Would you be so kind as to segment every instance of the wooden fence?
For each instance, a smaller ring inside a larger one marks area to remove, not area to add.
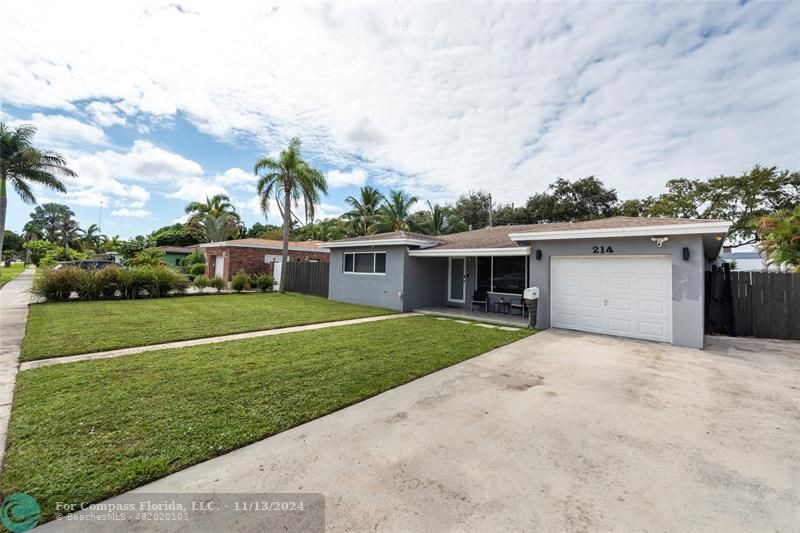
[[[321,262],[290,262],[285,263],[281,276],[285,276],[285,286],[287,291],[319,296],[327,298],[329,285],[329,274],[330,264]]]
[[[706,272],[706,332],[738,336],[750,336],[764,338],[791,339],[800,339],[800,273],[732,272],[728,269],[719,269],[712,272]]]

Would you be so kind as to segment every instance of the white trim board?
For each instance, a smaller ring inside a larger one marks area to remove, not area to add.
[[[215,242],[202,244],[198,246],[205,249],[212,248],[234,247],[245,248],[251,248],[275,250],[282,253],[282,246],[275,246],[269,245],[227,242],[223,241],[224,242]],[[288,251],[298,251],[312,253],[330,253],[330,250],[301,247],[297,247],[289,246]]]
[[[493,248],[440,249],[434,248],[423,250],[409,250],[409,256],[418,257],[486,257],[517,256],[529,256],[531,252],[531,246],[515,246],[517,247]]]
[[[649,236],[671,235],[719,234],[723,239],[732,223],[727,221],[715,221],[707,223],[703,223],[660,225],[633,227],[590,229],[572,229],[553,231],[525,232],[512,233],[508,236],[515,241],[533,241],[596,238]]]
[[[394,238],[392,239],[376,239],[340,242],[336,241],[322,243],[318,245],[321,248],[339,248],[362,247],[387,246],[432,246],[436,244],[435,242],[415,239],[403,238]]]

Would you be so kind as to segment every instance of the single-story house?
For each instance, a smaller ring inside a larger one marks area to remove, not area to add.
[[[331,251],[329,299],[409,311],[426,307],[449,306],[471,309],[474,296],[487,294],[489,312],[497,301],[520,300],[524,287],[539,287],[540,294],[536,324],[538,328],[555,327],[665,342],[688,347],[703,347],[704,328],[704,273],[717,257],[730,224],[725,221],[659,218],[614,217],[586,222],[500,226],[435,237],[407,232],[393,232],[327,242],[321,245]]]
[[[184,260],[189,254],[197,252],[203,252],[203,249],[198,246],[189,246],[185,247],[177,246],[168,246],[158,246],[156,248],[164,252],[164,256],[162,258],[168,265],[175,266],[181,266]]]
[[[205,274],[210,277],[219,276],[228,283],[238,271],[243,269],[250,274],[268,274],[279,278],[280,272],[276,272],[275,264],[282,262],[282,254],[283,242],[279,240],[274,240],[250,238],[209,243],[199,245],[206,252],[206,267]],[[329,262],[330,254],[328,250],[320,248],[321,241],[305,241],[289,242],[288,258],[290,262],[300,261],[319,262]]]

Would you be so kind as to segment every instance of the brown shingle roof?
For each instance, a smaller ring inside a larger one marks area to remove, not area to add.
[[[432,248],[439,249],[462,249],[515,247],[519,245],[510,239],[509,234],[515,233],[563,231],[573,231],[597,229],[607,229],[700,223],[714,222],[706,219],[661,218],[631,217],[619,216],[580,222],[494,226],[493,227],[434,237],[410,232],[398,231],[345,239],[336,242],[356,242],[366,240],[379,240],[403,238],[419,239],[429,241]]]
[[[215,246],[243,246],[252,245],[257,247],[282,249],[283,245],[283,241],[279,240],[275,240],[254,238],[244,238],[234,240],[214,243],[210,243],[203,245],[208,247]],[[306,241],[288,241],[289,248],[299,248],[320,251],[318,245],[325,241],[311,240]]]

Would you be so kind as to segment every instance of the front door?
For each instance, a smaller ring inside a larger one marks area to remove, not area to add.
[[[224,263],[224,255],[216,255],[215,258],[215,269],[214,276],[220,277],[224,279],[223,275]]]
[[[465,258],[458,258],[454,257],[449,259],[448,294],[448,302],[461,303],[465,303],[466,279]]]

